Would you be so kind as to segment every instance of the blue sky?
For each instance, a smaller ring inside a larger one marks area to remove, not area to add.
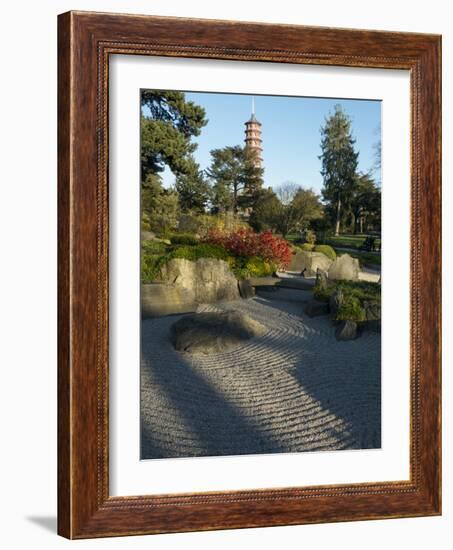
[[[353,136],[356,140],[356,149],[359,153],[358,171],[367,172],[375,166],[375,144],[380,138],[381,101],[353,100],[254,95],[256,117],[262,124],[264,180],[266,186],[276,188],[285,182],[291,181],[306,188],[310,187],[320,193],[322,185],[320,153],[320,129],[325,121],[325,117],[332,113],[336,104],[341,104],[344,110],[351,118]],[[201,135],[193,140],[199,145],[194,155],[202,170],[210,166],[210,151],[215,148],[244,143],[244,122],[249,119],[252,107],[252,95],[209,93],[186,92],[186,98],[205,108],[209,122],[202,130]],[[167,170],[163,175],[166,188],[174,183],[174,176]],[[380,180],[380,173],[374,173],[375,179]]]

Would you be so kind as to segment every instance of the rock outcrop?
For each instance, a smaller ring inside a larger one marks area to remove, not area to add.
[[[170,338],[176,350],[194,354],[209,354],[223,352],[234,348],[252,338],[263,334],[266,330],[264,326],[244,313],[237,311],[226,311],[222,312],[215,312],[197,313],[183,317],[171,326]]]
[[[238,288],[241,298],[245,299],[249,299],[254,297],[255,295],[255,288],[249,278],[244,280],[239,280],[238,283]]]
[[[214,303],[220,301],[229,301],[238,299],[240,298],[237,280],[231,271],[227,262],[221,260],[209,258],[201,258],[194,262],[184,259],[173,259],[161,268],[160,280],[167,284],[171,284],[179,288],[184,289],[192,293],[194,301],[198,303]]]
[[[349,320],[345,320],[340,322],[340,323],[337,327],[335,332],[335,336],[338,341],[346,341],[355,339],[357,336],[357,323],[353,321]]]
[[[348,254],[344,254],[337,257],[335,261],[331,263],[331,264],[328,270],[328,278],[331,280],[348,280],[357,281],[359,278],[360,267],[358,259],[352,257]]]
[[[332,264],[332,260],[322,253],[316,252],[310,252],[302,250],[293,255],[289,266],[287,270],[289,271],[302,273],[306,277],[315,277],[318,269],[327,272]]]

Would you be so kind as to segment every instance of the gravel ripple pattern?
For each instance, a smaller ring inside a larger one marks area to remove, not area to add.
[[[254,299],[200,306],[198,311],[220,311],[231,309],[242,311],[267,327],[265,335],[248,341],[232,351],[204,356],[193,356],[175,351],[169,340],[170,327],[181,315],[142,320],[141,409],[141,459],[268,453],[380,448],[381,442],[381,334],[366,331],[356,341],[336,342],[334,328],[327,317],[310,318],[303,314],[303,302],[311,297],[309,292],[282,289],[274,292],[263,292]]]

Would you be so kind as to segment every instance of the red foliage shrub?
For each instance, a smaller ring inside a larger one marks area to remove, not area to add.
[[[260,233],[256,233],[249,229],[240,229],[236,231],[228,234],[217,231],[212,231],[208,233],[205,242],[222,246],[230,253],[235,256],[250,257],[257,256],[268,262],[275,264],[277,268],[287,268],[290,262],[292,254],[289,243],[283,238],[275,236],[271,231],[267,231]]]

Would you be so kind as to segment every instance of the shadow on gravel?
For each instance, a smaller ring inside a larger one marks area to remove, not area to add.
[[[334,336],[334,331],[326,315],[310,319],[302,313],[304,307],[298,302],[293,300],[290,304],[284,299],[265,300],[261,299],[262,303],[279,311],[296,315],[305,325],[317,329],[314,334],[309,333],[297,343],[288,343],[288,353],[292,353],[294,361],[289,371],[302,389],[311,396],[321,407],[343,421],[348,430],[329,432],[333,436],[346,443],[345,449],[381,449],[381,357],[380,346],[369,349],[364,342],[371,334],[366,334],[353,341],[339,343]],[[327,334],[331,333],[331,339],[321,345],[316,341],[318,330]],[[270,354],[274,351],[271,341],[267,345]],[[280,344],[279,352],[283,351]]]
[[[240,410],[231,403],[200,375],[194,372],[192,365],[180,356],[179,360],[168,364],[165,369],[153,369],[153,378],[178,414],[182,416],[186,424],[190,428],[195,447],[200,451],[191,454],[182,452],[179,438],[182,434],[170,434],[171,444],[164,447],[156,441],[157,434],[153,434],[142,409],[141,444],[141,459],[198,456],[220,456],[280,452],[284,450],[278,441],[267,434],[262,433],[259,428],[242,414]],[[141,368],[150,369],[154,358],[142,350],[147,366]]]

